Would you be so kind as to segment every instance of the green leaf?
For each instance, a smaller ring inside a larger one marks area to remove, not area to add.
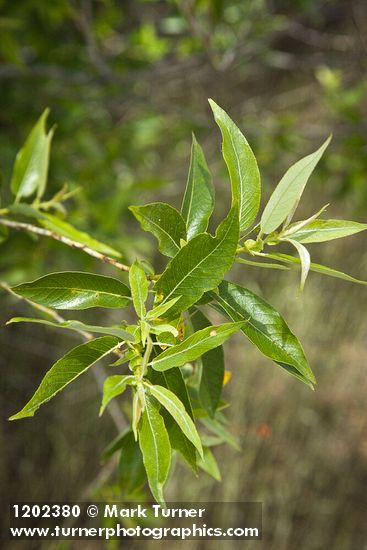
[[[63,357],[54,364],[44,377],[34,395],[21,411],[11,417],[10,420],[14,420],[33,416],[40,406],[48,401],[88,369],[99,360],[119,347],[120,343],[116,338],[108,336],[104,336],[80,345],[71,350]]]
[[[21,150],[17,154],[13,170],[11,182],[11,190],[16,196],[17,201],[23,197],[28,197],[37,192],[37,197],[41,198],[44,193],[46,185],[49,161],[50,146],[54,130],[52,129],[46,134],[46,122],[49,112],[47,108],[41,116],[33,128]]]
[[[284,239],[293,245],[296,249],[299,255],[300,260],[301,264],[301,272],[300,291],[303,291],[304,287],[310,268],[311,264],[311,260],[310,255],[306,247],[300,243],[291,239]]]
[[[199,467],[211,476],[217,481],[221,481],[221,476],[219,468],[216,460],[214,455],[209,447],[203,446],[204,455],[204,459],[202,461],[201,458],[198,462]]]
[[[130,292],[127,286],[118,280],[110,277],[82,272],[60,272],[46,275],[32,282],[21,284],[12,288],[15,293],[29,300],[47,307],[51,307],[57,309],[80,310],[95,307],[119,308],[126,307],[130,302]]]
[[[162,371],[176,367],[181,366],[187,362],[193,361],[205,353],[221,345],[233,334],[243,327],[244,321],[232,323],[227,323],[217,326],[210,326],[198,331],[191,335],[182,342],[166,350],[149,363],[155,370]]]
[[[278,184],[271,196],[263,212],[261,219],[261,230],[265,233],[270,233],[277,229],[282,222],[286,219],[288,215],[294,208],[303,192],[308,180],[323,154],[331,139],[331,135],[317,151],[303,158],[290,167]]]
[[[319,243],[352,235],[358,233],[367,229],[367,224],[364,224],[356,222],[343,220],[317,220],[313,221],[306,226],[291,235],[292,239],[302,243]],[[293,226],[289,226],[289,232]]]
[[[203,151],[193,134],[192,139],[191,158],[187,183],[181,210],[182,215],[187,227],[187,241],[198,234],[206,231],[210,217],[213,211],[214,205],[214,188],[212,182],[212,178],[205,159]]]
[[[127,497],[131,496],[144,485],[146,479],[146,475],[141,451],[138,443],[134,439],[133,432],[130,430],[124,434],[120,441],[121,447],[121,451],[119,465],[119,483],[123,492],[123,496]]]
[[[147,475],[150,488],[155,500],[160,503],[164,503],[163,488],[168,476],[171,460],[171,449],[168,434],[162,417],[158,409],[158,405],[148,396],[146,396],[146,405],[141,417],[141,421],[139,425],[139,444],[142,452],[144,465]]]
[[[12,204],[6,207],[8,211],[11,215],[20,216],[24,216],[29,218],[36,219],[42,218],[45,214],[37,209],[25,203],[20,203],[18,204]]]
[[[64,328],[80,332],[81,331],[85,331],[100,334],[106,334],[114,336],[125,341],[135,341],[132,335],[126,331],[118,327],[105,327],[89,325],[76,320],[71,320],[63,322],[55,322],[43,319],[37,318],[15,317],[7,321],[6,325],[22,322],[37,323],[57,328]]]
[[[174,393],[184,405],[186,411],[192,419],[194,418],[191,403],[183,376],[180,369],[172,369],[161,373],[153,370],[150,371],[149,380],[155,385],[163,385]],[[163,410],[162,414],[169,437],[172,448],[179,451],[192,469],[197,473],[197,454],[194,446],[183,433],[179,426],[168,412]]]
[[[218,293],[210,293],[214,301],[211,305],[234,321],[243,320],[247,321],[242,328],[243,332],[256,347],[266,356],[272,359],[283,368],[310,386],[315,383],[315,378],[309,366],[302,347],[296,336],[292,333],[283,318],[271,305],[251,291],[234,283],[223,281],[218,289]]]
[[[327,208],[329,204],[324,205],[321,209],[314,214],[308,218],[294,223],[290,225],[289,224],[298,205],[298,201],[296,206],[293,210],[293,213],[290,213],[284,223],[284,228],[277,237],[281,239],[291,237],[295,233],[299,231],[304,227],[308,225],[319,217]]]
[[[168,324],[161,324],[159,325],[155,325],[154,327],[150,327],[150,332],[154,334],[158,335],[169,332],[170,333],[175,337],[177,337],[179,333],[177,329],[172,325]]]
[[[310,270],[318,273],[347,281],[364,285],[367,285],[367,281],[361,280],[342,272],[326,266],[319,264],[311,262],[310,266]],[[276,260],[281,261],[287,264],[300,264],[300,259],[289,255],[281,253],[274,253],[272,254],[267,254],[267,256]]]
[[[148,282],[144,271],[137,260],[131,265],[129,272],[129,280],[131,289],[131,293],[134,306],[136,312],[139,318],[144,319],[146,314],[145,302],[146,302],[148,295]]]
[[[174,208],[168,204],[156,202],[142,206],[130,206],[129,208],[139,222],[144,230],[152,233],[158,239],[159,249],[162,254],[171,257],[175,256],[180,249],[180,239],[186,239],[186,225],[180,213]]]
[[[259,210],[261,190],[260,175],[255,157],[247,141],[239,129],[223,109],[222,109],[212,100],[208,100],[213,111],[216,122],[220,128],[223,137],[222,152],[230,175],[232,191],[232,204],[238,201],[239,209],[240,231],[244,231],[253,223]]]
[[[201,298],[205,291],[215,288],[223,278],[224,274],[228,271],[234,262],[239,235],[237,207],[231,209],[226,219],[219,225],[215,238],[208,234],[199,234],[186,244],[168,264],[165,270],[155,285],[155,289],[158,295],[163,295],[163,304],[178,296],[182,297],[169,309],[169,316],[175,316],[192,305]]]
[[[240,451],[241,447],[236,437],[231,434],[217,419],[213,419],[205,417],[206,418],[200,418],[200,422],[210,431],[220,438],[224,442],[228,444],[233,448]]]
[[[201,374],[199,388],[199,397],[202,405],[209,415],[213,417],[217,408],[222,390],[224,374],[224,352],[222,346],[218,346],[202,355],[200,359],[201,363]],[[212,327],[211,323],[201,311],[197,310],[191,317],[191,322],[196,333],[206,327]]]
[[[194,422],[186,411],[184,405],[173,392],[163,386],[157,385],[152,385],[145,383],[146,386],[150,392],[172,416],[181,429],[184,434],[196,448],[201,456],[203,456],[203,451],[199,435],[197,432]]]
[[[100,417],[109,403],[112,399],[122,394],[125,390],[127,385],[132,383],[134,379],[134,375],[112,375],[107,378],[104,383],[102,404],[101,405],[99,413]]]
[[[270,269],[285,270],[289,270],[289,268],[285,266],[279,264],[262,262],[258,262],[249,260],[242,258],[237,258],[236,261],[238,263],[251,266],[254,267],[258,267]]]
[[[178,296],[165,303],[158,305],[148,312],[147,317],[148,320],[154,320],[164,315],[180,298],[180,296]]]
[[[38,217],[39,219],[39,223],[44,227],[62,237],[65,237],[78,242],[98,252],[112,256],[121,257],[120,253],[111,247],[93,238],[87,233],[77,229],[69,223],[50,214],[39,213]]]

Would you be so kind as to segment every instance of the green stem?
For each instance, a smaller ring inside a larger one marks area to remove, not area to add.
[[[139,380],[141,383],[142,378],[143,378],[147,371],[147,367],[153,347],[153,342],[149,335],[147,341],[146,347],[141,367],[141,371],[139,376]]]

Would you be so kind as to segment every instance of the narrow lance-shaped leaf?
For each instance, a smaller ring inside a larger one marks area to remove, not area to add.
[[[215,238],[208,234],[199,234],[186,244],[169,263],[154,287],[157,293],[163,297],[163,304],[178,296],[182,296],[166,314],[172,318],[198,301],[205,291],[215,288],[223,278],[225,272],[229,270],[234,261],[236,252],[239,234],[238,219],[238,210],[236,206],[231,209],[228,215],[218,227]]]
[[[55,322],[44,319],[36,318],[14,317],[5,324],[9,325],[14,323],[25,322],[42,324],[56,328],[61,328],[73,330],[79,332],[84,331],[100,334],[106,334],[114,336],[126,341],[134,341],[134,337],[128,332],[118,327],[105,327],[86,324],[76,320],[71,320],[63,322]]]
[[[242,258],[237,258],[236,261],[238,263],[251,266],[254,267],[259,267],[267,269],[285,270],[289,270],[289,268],[285,266],[279,264],[263,262],[258,262]]]
[[[127,286],[118,280],[113,278],[94,274],[79,272],[60,272],[46,275],[32,282],[21,284],[12,288],[15,293],[27,299],[44,306],[58,309],[79,310],[95,307],[100,307],[115,308],[126,307],[130,302],[130,292]]]
[[[135,261],[130,268],[129,273],[129,279],[131,291],[132,298],[135,310],[139,318],[144,319],[146,314],[145,302],[146,302],[148,295],[148,282],[144,271],[140,265],[138,261]]]
[[[253,223],[259,210],[261,190],[260,175],[255,157],[247,141],[239,129],[223,109],[218,106],[213,100],[208,100],[213,111],[216,122],[220,128],[223,137],[222,150],[224,159],[227,165],[231,181],[233,204],[238,201],[239,207],[240,231],[244,231]]]
[[[237,450],[241,450],[241,447],[236,437],[229,432],[217,419],[207,418],[200,418],[200,422],[210,431],[218,437],[224,442],[231,446],[233,448]]]
[[[213,417],[217,408],[219,402],[223,384],[224,374],[224,352],[222,346],[218,346],[202,355],[200,358],[201,366],[201,374],[199,386],[199,395],[202,406],[207,411],[209,415]],[[206,327],[210,327],[211,323],[199,309],[194,311],[190,319],[195,331],[201,330]]]
[[[198,461],[199,467],[211,476],[217,481],[221,481],[221,476],[219,468],[215,457],[209,447],[203,446],[204,455],[204,459]]]
[[[304,244],[309,243],[319,243],[349,236],[358,233],[367,229],[367,224],[343,220],[315,220],[308,224],[291,235],[292,239]],[[289,230],[291,230],[293,226],[289,226]]]
[[[218,288],[218,294],[214,292],[209,293],[213,299],[211,306],[225,314],[231,319],[236,321],[243,319],[248,321],[242,327],[243,332],[256,347],[266,356],[272,359],[291,374],[309,385],[315,384],[315,378],[309,366],[302,347],[299,341],[291,331],[282,317],[271,305],[251,291],[234,283],[223,281]]]
[[[316,272],[320,274],[329,276],[358,284],[367,285],[367,281],[361,280],[349,275],[345,273],[323,265],[311,262],[310,267],[310,271]],[[267,257],[283,262],[290,265],[295,264],[300,264],[300,259],[283,253],[273,253],[271,254],[266,254]]]
[[[214,188],[212,184],[212,179],[204,155],[203,151],[193,134],[192,139],[191,157],[188,178],[181,211],[183,217],[186,222],[187,230],[187,239],[189,240],[197,234],[205,232],[208,226],[209,219],[212,213],[214,206]]]
[[[150,332],[157,335],[161,335],[163,333],[171,333],[176,338],[179,334],[178,330],[172,325],[170,324],[161,324],[159,325],[155,325],[154,327],[150,327]]]
[[[292,239],[286,239],[284,240],[292,244],[296,249],[299,255],[300,260],[301,264],[301,272],[300,291],[303,291],[304,287],[310,268],[311,264],[311,260],[310,255],[306,247],[300,243]]]
[[[16,204],[14,203],[7,206],[7,211],[8,209],[9,214],[16,216],[23,216],[34,219],[38,220],[42,218],[47,215],[31,205],[24,203],[20,203]]]
[[[99,360],[116,349],[121,344],[115,337],[105,336],[80,345],[70,351],[63,357],[54,364],[44,377],[34,395],[21,411],[11,417],[10,420],[14,420],[33,416],[40,406],[48,401]]]
[[[307,219],[296,222],[290,225],[285,224],[285,228],[281,232],[280,237],[282,238],[291,237],[293,233],[295,233],[302,229],[304,227],[308,225],[313,221],[317,219],[327,208],[330,204],[326,204],[317,212],[311,216]]]
[[[134,375],[112,375],[107,378],[104,383],[103,392],[103,397],[102,402],[99,413],[99,416],[101,416],[109,403],[112,399],[122,394],[125,390],[128,384],[132,383],[134,379]]]
[[[303,192],[308,180],[323,154],[331,139],[331,135],[317,151],[303,158],[289,168],[278,184],[271,196],[263,212],[261,219],[261,230],[265,233],[270,233],[277,229],[281,223],[285,220],[296,204]]]
[[[162,385],[167,388],[177,396],[180,401],[184,404],[187,413],[192,420],[194,417],[190,400],[185,382],[180,369],[171,369],[163,372],[159,372],[152,369],[149,373],[149,380],[155,385]],[[161,410],[172,448],[180,452],[191,468],[197,473],[197,454],[194,446],[184,434],[171,415],[167,411]]]
[[[130,206],[129,208],[141,225],[142,229],[151,233],[157,238],[159,245],[159,249],[162,254],[171,257],[175,256],[180,249],[180,243],[181,239],[186,240],[186,225],[180,213],[174,208],[168,204],[156,202],[142,206]]]
[[[201,456],[203,456],[203,451],[199,435],[197,432],[195,425],[193,421],[186,411],[183,403],[179,400],[175,394],[163,386],[146,384],[148,390],[172,416],[181,429],[184,434],[196,448]]]
[[[171,449],[168,434],[162,417],[159,412],[157,403],[152,400],[149,396],[146,396],[146,405],[142,415],[139,427],[139,444],[142,452],[144,465],[147,475],[150,488],[154,498],[157,502],[164,503],[163,488],[168,476],[171,460]]]
[[[17,201],[24,197],[28,197],[36,193],[38,198],[41,198],[45,190],[47,179],[48,168],[49,162],[50,146],[53,134],[53,128],[46,134],[46,120],[50,110],[46,109],[41,116],[33,128],[21,150],[18,153],[15,162],[11,182],[11,190],[16,196]]]
[[[194,333],[179,344],[168,349],[155,358],[149,363],[155,370],[162,371],[176,367],[181,366],[187,362],[193,361],[208,351],[217,347],[223,343],[233,334],[244,327],[244,321],[227,323],[217,326],[210,326]]]
[[[154,320],[160,317],[164,316],[164,315],[180,298],[180,296],[178,296],[162,304],[156,305],[153,309],[148,312],[147,317],[148,320]]]

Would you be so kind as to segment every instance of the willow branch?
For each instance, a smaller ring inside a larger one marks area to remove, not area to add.
[[[53,310],[44,306],[35,303],[18,295],[4,282],[0,282],[0,287],[12,295],[19,300],[27,302],[31,306],[49,316],[59,323],[65,322],[65,319]],[[116,427],[119,432],[126,428],[126,421],[117,404],[112,399],[107,406],[107,410]],[[99,369],[92,369],[92,372],[99,388],[99,389],[103,389],[104,380],[106,376],[104,369],[100,365]],[[82,337],[88,341],[95,337],[89,332],[81,330],[76,330]]]
[[[47,229],[43,228],[27,223],[0,218],[0,224],[20,231],[27,231],[42,236],[51,238],[71,247],[81,250],[87,254],[103,262],[112,265],[118,269],[128,272],[130,268],[126,265],[119,262],[113,258],[96,251],[84,244],[73,240],[67,237],[59,235],[56,233]]]

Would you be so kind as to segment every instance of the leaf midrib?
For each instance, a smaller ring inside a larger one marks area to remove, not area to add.
[[[146,409],[147,418],[149,425],[151,431],[154,448],[155,460],[154,465],[155,463],[155,474],[156,480],[155,480],[159,489],[161,489],[162,484],[159,478],[159,456],[158,449],[156,441],[155,434],[151,420],[149,406],[147,406]]]
[[[166,400],[170,402],[172,406],[181,417],[184,422],[187,429],[190,432],[191,428],[190,424],[189,424],[185,414],[182,413],[187,413],[183,404],[182,403],[182,408],[179,408],[175,402],[170,399],[167,395],[163,393],[155,386],[154,387],[153,392],[152,390],[152,386],[150,386],[150,389],[154,396],[154,392],[160,395],[161,396],[163,396],[163,400]],[[176,423],[178,422],[174,419]],[[171,412],[168,410],[167,408],[168,412]]]
[[[337,226],[331,227],[314,227],[302,228],[298,231],[293,234],[292,237],[297,237],[304,233],[309,235],[313,233],[319,233],[338,232],[342,230],[347,231],[351,231],[355,232],[362,231],[367,229],[367,224],[360,224],[360,226],[353,226],[335,227]]]
[[[118,294],[111,292],[99,290],[87,289],[80,288],[74,287],[73,288],[69,287],[58,287],[60,286],[55,287],[47,286],[48,287],[42,286],[44,287],[27,286],[29,287],[24,287],[28,290],[33,290],[42,291],[49,290],[72,291],[80,293],[84,292],[87,293],[93,293],[104,294],[110,296],[119,297],[129,299],[131,299],[131,297],[126,295]]]
[[[178,252],[180,250],[180,248],[176,242],[171,235],[153,220],[142,213],[141,212],[141,216],[147,221],[153,225],[160,231],[166,235],[172,242],[172,243],[176,248]]]
[[[196,164],[197,163],[193,162],[192,163],[190,167],[191,168],[189,178],[191,179],[190,192],[189,205],[187,215],[187,222],[186,220],[187,227],[190,227],[191,223],[191,216],[192,204],[194,193],[195,178],[196,170]],[[193,156],[192,161],[194,161],[194,160],[196,156],[196,151],[194,148],[193,152]],[[192,178],[190,178],[190,175],[192,175]]]
[[[119,386],[123,385],[127,385],[129,380],[134,378],[134,376],[132,375],[123,375],[124,377],[124,379],[123,379],[118,382],[116,382],[114,386],[110,388],[110,391],[115,391]]]
[[[186,274],[184,278],[181,279],[173,289],[167,296],[163,301],[162,303],[167,302],[167,301],[170,297],[177,289],[195,270],[199,268],[201,264],[209,258],[217,249],[220,246],[227,236],[234,222],[234,220],[232,220],[232,221],[228,228],[226,232],[216,246],[212,250],[208,255],[207,255]],[[214,237],[208,234],[207,234],[210,239],[216,240],[217,237]]]
[[[236,147],[235,147],[231,132],[229,131],[228,131],[232,147],[235,155],[237,166],[239,177],[239,183],[241,199],[242,199],[243,195],[244,183],[242,173],[242,171],[237,153]],[[239,200],[239,218],[241,226],[242,218],[243,204],[243,200]]]
[[[87,365],[80,371],[67,371],[70,373],[76,375],[72,378],[66,383],[63,387],[59,388],[48,397],[39,402],[31,407],[26,409],[26,413],[31,412],[38,410],[43,404],[47,402],[60,392],[64,387],[68,385],[77,378],[85,372],[88,368],[92,367],[95,363],[103,358],[110,353],[111,353],[120,346],[120,342],[116,345],[115,345],[97,358],[91,363]],[[60,361],[61,361],[65,358],[62,358],[54,364],[52,368]],[[67,374],[67,372],[61,374]],[[42,384],[43,379],[40,383]],[[46,373],[45,377],[48,374]]]
[[[215,338],[217,336],[211,336],[210,335],[206,336],[201,340],[194,342],[192,346],[187,347],[183,350],[182,350],[170,355],[168,354],[164,357],[158,356],[157,360],[153,360],[149,365],[155,366],[159,364],[159,362],[163,362],[173,358],[181,354],[181,353],[185,353],[202,344],[206,342],[211,339]],[[229,327],[221,332],[217,335],[225,335],[233,329]],[[213,330],[218,330],[220,327],[208,327]],[[180,344],[181,346],[185,341]],[[166,350],[169,351],[171,350]]]
[[[245,185],[245,177],[242,170],[237,152],[234,141],[232,136],[232,132],[228,129],[228,133],[234,153],[237,165],[237,168],[239,176],[239,183],[241,199],[242,199],[245,194],[244,192],[246,188]],[[245,207],[244,200],[239,200],[239,210],[240,230],[242,230],[241,225],[242,227],[243,218],[248,214],[252,213],[253,209],[253,206],[249,205],[246,211]],[[244,144],[247,150],[249,149],[249,145],[246,141],[246,139],[241,132],[237,129],[240,136],[244,141]],[[252,194],[247,193],[247,201],[249,198]],[[232,129],[235,133],[236,129]],[[232,179],[232,173],[231,175],[231,181]]]
[[[253,324],[251,320],[253,316],[250,316],[247,320],[248,324],[257,332],[264,336],[270,343],[272,343],[271,338],[265,333],[260,330],[257,326]],[[219,297],[230,309],[230,310],[235,312],[236,313],[232,306],[221,297]],[[280,346],[282,351],[289,357],[289,352],[282,346]],[[298,360],[296,360],[296,364],[303,369],[302,365],[300,364]],[[286,364],[293,366],[293,362],[290,362]],[[232,317],[232,320],[235,321],[235,318]],[[273,358],[271,358],[276,361],[278,360]],[[304,376],[306,376],[302,371],[301,371]],[[218,299],[217,295],[215,299]]]
[[[268,216],[265,220],[264,225],[268,224],[269,218],[274,211],[280,204],[284,199],[284,197],[288,192],[289,188],[293,185],[294,181],[306,170],[313,161],[312,157],[309,162],[303,167],[301,171],[297,172],[293,178],[289,183],[285,189],[279,194],[279,198],[278,199],[275,203],[272,210]],[[283,179],[285,176],[284,174]]]

